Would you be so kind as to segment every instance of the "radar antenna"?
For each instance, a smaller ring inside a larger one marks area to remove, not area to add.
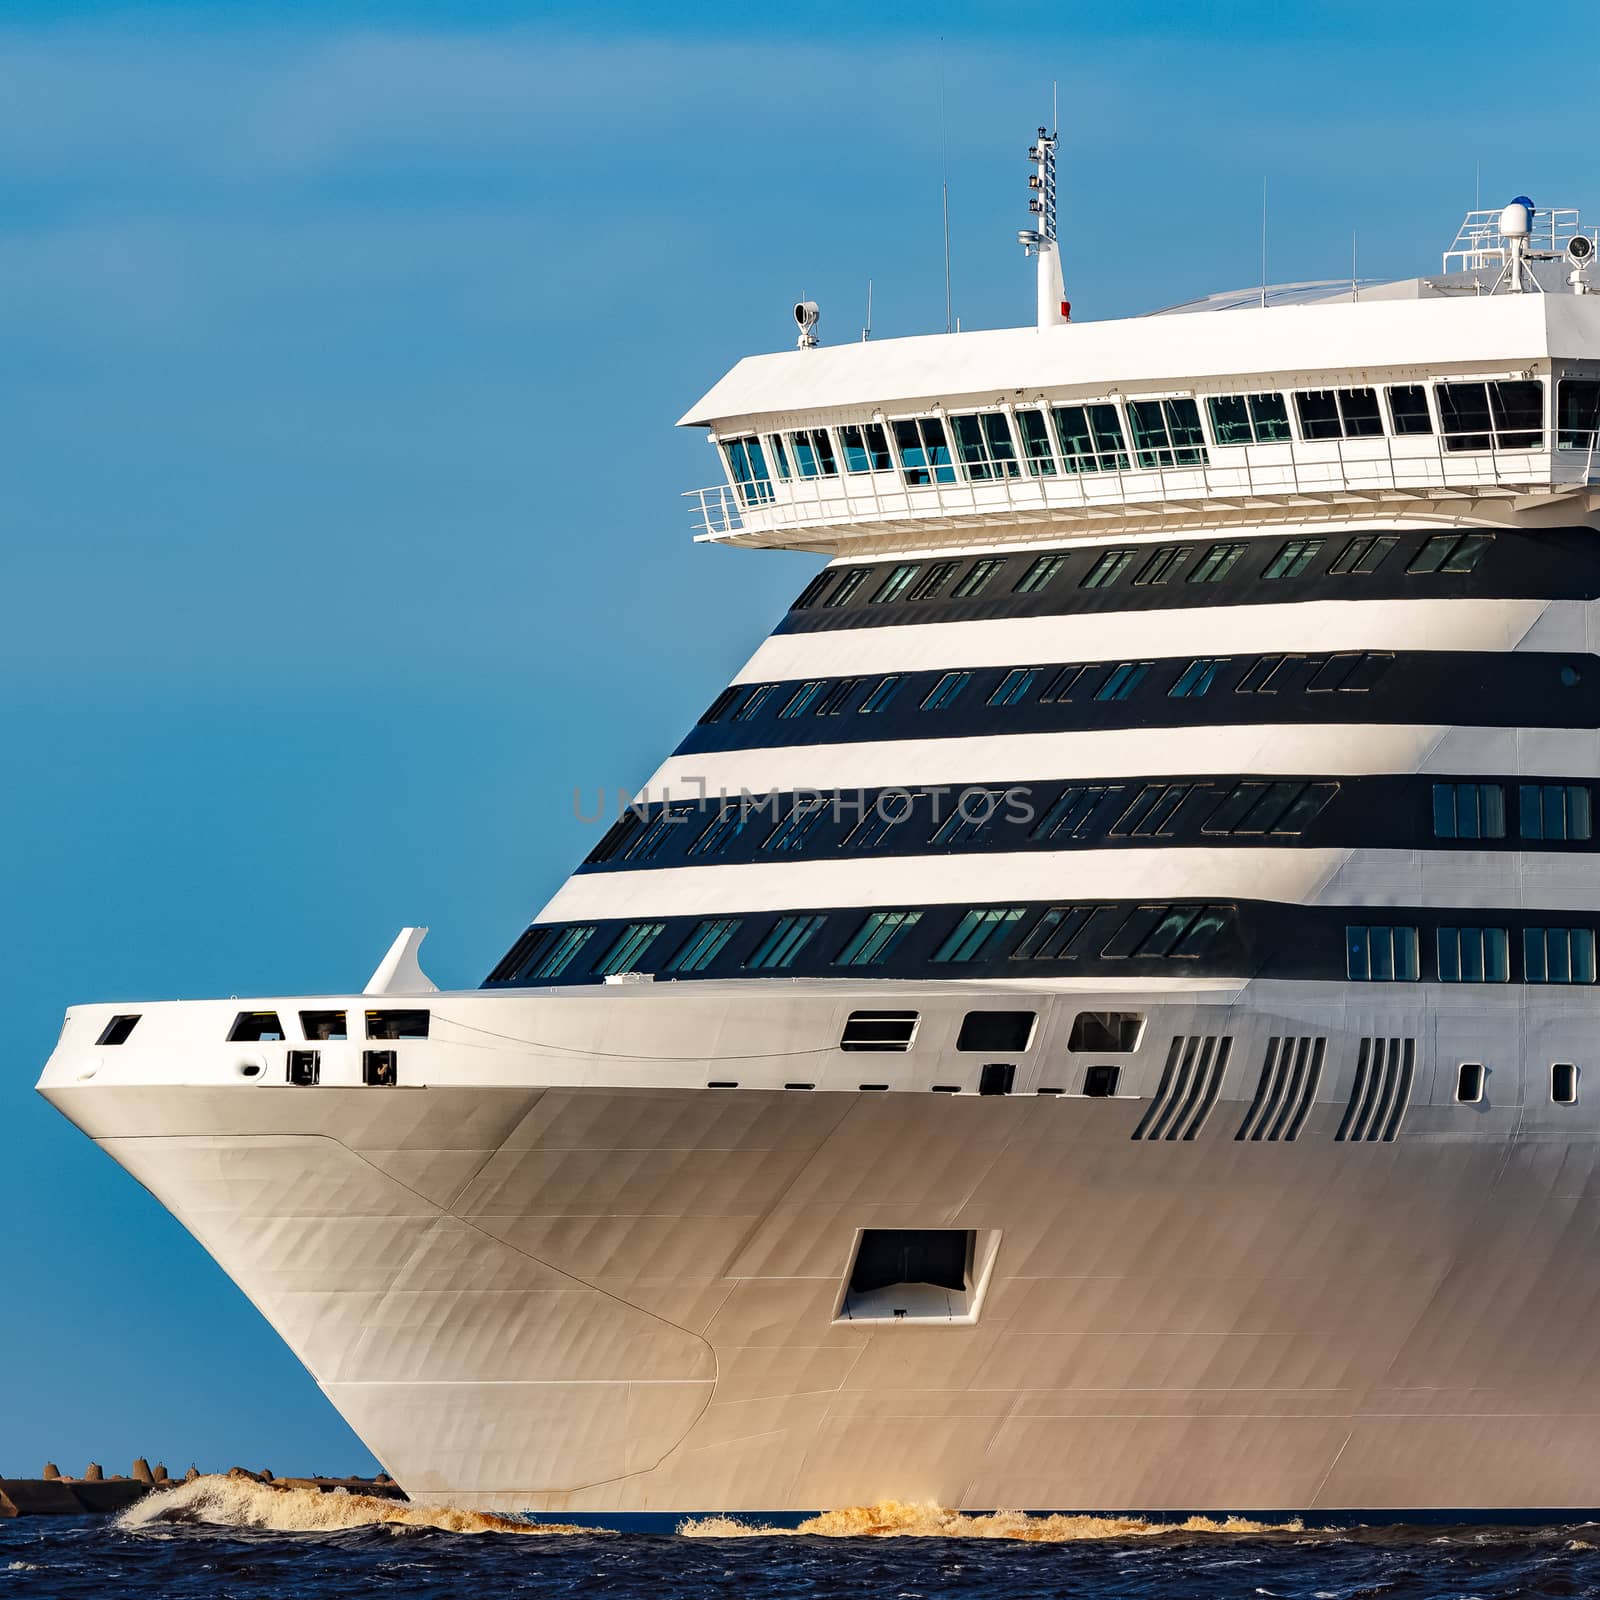
[[[1034,228],[1019,230],[1018,238],[1026,254],[1038,257],[1037,289],[1037,324],[1041,328],[1063,325],[1070,321],[1070,303],[1065,299],[1057,236],[1056,175],[1057,134],[1040,126],[1035,143],[1027,154],[1036,167],[1029,180],[1031,192],[1029,208],[1037,222]]]

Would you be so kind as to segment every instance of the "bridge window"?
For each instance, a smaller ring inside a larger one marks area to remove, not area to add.
[[[894,566],[884,581],[872,596],[870,604],[883,604],[900,598],[910,586],[920,570],[920,562]]]
[[[1328,567],[1329,575],[1370,574],[1377,570],[1398,542],[1397,535],[1358,536],[1349,541]]]
[[[237,1015],[227,1036],[228,1042],[257,1042],[280,1041],[286,1037],[277,1013],[273,1011],[242,1012]]]
[[[829,433],[826,429],[795,430],[790,436],[797,471],[800,478],[829,477],[838,476],[838,465]]]
[[[1126,470],[1129,462],[1121,421],[1113,404],[1053,408],[1052,413],[1066,470],[1070,473]]]
[[[842,426],[839,431],[846,471],[853,474],[888,471],[893,469],[885,429],[878,423]]]
[[[956,671],[944,674],[938,681],[922,703],[922,710],[937,710],[946,708],[954,703],[970,680],[970,672]]]
[[[142,1014],[121,1014],[112,1017],[96,1040],[97,1047],[110,1047],[123,1045],[131,1035]]]
[[[1433,784],[1433,828],[1435,837],[1446,839],[1496,839],[1505,837],[1505,805],[1504,788],[1500,783],[1448,782]]]
[[[932,564],[915,583],[906,597],[909,601],[918,601],[937,597],[960,566],[959,561],[945,561]]]
[[[1006,935],[1025,916],[1025,907],[972,909],[963,915],[956,927],[939,947],[932,959],[936,962],[965,963],[995,956]],[[1025,1043],[1019,1046],[998,1045],[993,1048],[1027,1048]]]
[[[1416,927],[1370,926],[1346,926],[1347,976],[1354,981],[1415,981],[1419,978],[1418,933]]]
[[[368,1010],[365,1014],[366,1037],[370,1039],[391,1040],[426,1040],[429,1036],[430,1014],[426,1009],[396,1009],[392,1010]]]
[[[1557,387],[1557,441],[1559,449],[1593,451],[1600,447],[1600,381],[1563,379]]]
[[[1213,436],[1218,446],[1234,446],[1255,443],[1287,442],[1291,439],[1286,403],[1281,393],[1210,397],[1208,401]]]
[[[731,477],[742,503],[746,506],[757,506],[771,502],[774,497],[770,475],[761,443],[755,436],[723,440],[722,447]]]
[[[1011,669],[989,697],[987,703],[991,706],[1011,706],[1025,698],[1039,676],[1046,669],[1037,667]]]
[[[1520,834],[1525,839],[1548,841],[1585,841],[1591,838],[1591,795],[1587,785],[1534,784],[1519,786]]]
[[[996,575],[1006,564],[1003,558],[984,558],[976,561],[956,586],[952,598],[962,599],[977,597],[985,590]]]
[[[1401,436],[1428,435],[1434,431],[1428,403],[1426,386],[1420,385],[1398,385],[1389,387],[1387,393],[1394,434]]]
[[[1134,560],[1136,552],[1131,549],[1105,550],[1096,560],[1078,586],[1092,589],[1112,586]]]
[[[1376,391],[1371,388],[1301,391],[1294,396],[1302,435],[1308,441],[1379,436],[1384,432]]]
[[[1042,410],[1018,410],[1015,414],[1029,473],[1034,476],[1055,476],[1057,469],[1046,420]]]
[[[943,424],[937,417],[898,420],[892,424],[903,473],[908,486],[915,487],[956,482],[956,477]]]
[[[1044,589],[1065,566],[1067,559],[1063,554],[1038,557],[1026,570],[1012,591],[1019,594],[1032,594]]]
[[[904,938],[921,919],[921,911],[894,910],[869,913],[835,958],[835,966],[862,966],[879,965],[887,961]]]
[[[1486,532],[1474,532],[1465,534],[1444,534],[1430,537],[1406,569],[1409,574],[1427,574],[1436,572],[1463,574],[1474,570],[1493,543],[1494,534]]]
[[[1018,476],[1020,471],[1006,416],[1003,412],[993,411],[951,417],[963,466],[969,479],[976,481]]]
[[[740,920],[726,918],[701,921],[664,965],[667,972],[696,972],[704,970],[718,955],[740,925]]]
[[[1543,443],[1543,385],[1539,381],[1509,380],[1505,381],[1440,384],[1435,386],[1445,447],[1449,451],[1483,451],[1491,449],[1539,449]]]
[[[302,1010],[299,1015],[305,1040],[319,1042],[347,1039],[347,1023],[345,1010]]]
[[[1186,581],[1191,583],[1220,581],[1227,574],[1246,549],[1243,543],[1223,543],[1211,546],[1204,554]]]
[[[1440,982],[1507,982],[1509,978],[1508,936],[1505,929],[1440,927],[1436,932],[1438,975]]]
[[[1595,979],[1594,932],[1586,928],[1525,928],[1523,934],[1524,976],[1528,983],[1593,983]]]
[[[783,438],[779,435],[769,435],[767,441],[779,478],[784,481],[789,481],[792,476],[789,460]]]
[[[820,914],[783,916],[778,919],[745,962],[746,969],[771,969],[788,968],[825,923],[826,917]]]
[[[820,798],[795,799],[787,816],[783,818],[763,842],[762,849],[768,852],[798,852],[804,848],[808,837],[824,815],[826,803]]]
[[[1207,459],[1197,403],[1191,399],[1129,401],[1128,410],[1138,465],[1145,468],[1204,465]]]
[[[1324,540],[1316,538],[1291,540],[1282,545],[1262,573],[1263,579],[1274,580],[1299,576],[1323,548]]]

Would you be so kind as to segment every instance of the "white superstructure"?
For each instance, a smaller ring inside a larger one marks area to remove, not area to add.
[[[1587,1350],[1600,1279],[1596,1221],[1600,718],[1600,318],[1577,214],[1513,205],[1468,218],[1436,278],[1242,291],[1139,320],[1071,322],[1053,214],[1053,141],[1041,129],[1028,245],[1040,264],[1036,327],[825,347],[803,305],[799,348],[741,361],[683,420],[711,432],[723,481],[690,497],[700,538],[826,552],[832,559],[478,991],[434,991],[406,935],[361,994],[73,1008],[40,1090],[170,1207],[267,1315],[381,1460],[413,1496],[545,1512],[794,1511],[895,1498],[969,1507],[1350,1510],[1600,1505],[1600,1389]]]

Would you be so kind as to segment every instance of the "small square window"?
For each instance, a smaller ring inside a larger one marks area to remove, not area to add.
[[[1577,1098],[1578,1071],[1575,1065],[1568,1063],[1556,1063],[1551,1066],[1551,1098],[1554,1103],[1568,1105],[1575,1103]]]
[[[316,1050],[289,1050],[287,1058],[287,1082],[296,1086],[315,1086],[320,1080],[320,1052]]]
[[[363,1083],[368,1086],[396,1087],[398,1081],[398,1052],[393,1050],[365,1050],[363,1054]]]
[[[1119,1083],[1121,1069],[1116,1065],[1097,1064],[1088,1067],[1085,1073],[1082,1095],[1089,1098],[1110,1098],[1116,1095]]]
[[[1455,1096],[1457,1103],[1478,1103],[1483,1099],[1485,1080],[1485,1070],[1482,1064],[1474,1063],[1463,1063],[1458,1067]]]
[[[141,1014],[114,1015],[96,1040],[97,1046],[106,1047],[119,1046],[125,1043],[139,1021]]]

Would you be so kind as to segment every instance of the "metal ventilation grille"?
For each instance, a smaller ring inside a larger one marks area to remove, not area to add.
[[[1327,1041],[1325,1037],[1270,1037],[1256,1094],[1234,1138],[1241,1141],[1288,1142],[1298,1137],[1312,1104],[1322,1075]]]
[[[1415,1039],[1405,1038],[1365,1038],[1361,1040],[1357,1071],[1349,1102],[1336,1136],[1338,1141],[1369,1142],[1394,1141],[1410,1099],[1415,1069]]]
[[[1229,1036],[1174,1036],[1156,1095],[1131,1137],[1137,1140],[1194,1140],[1216,1103],[1234,1040]]]

